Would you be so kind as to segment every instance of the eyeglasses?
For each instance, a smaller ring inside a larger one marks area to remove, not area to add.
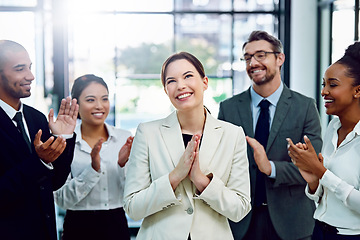
[[[249,64],[251,61],[252,57],[254,57],[256,61],[261,62],[265,60],[267,56],[267,54],[276,54],[274,55],[281,53],[279,52],[269,52],[263,51],[259,51],[253,54],[245,54],[243,58],[239,59],[246,62],[246,64]]]

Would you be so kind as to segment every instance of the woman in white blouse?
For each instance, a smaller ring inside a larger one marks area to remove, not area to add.
[[[125,176],[124,168],[129,156],[133,138],[130,132],[108,125],[105,120],[109,113],[110,106],[107,85],[103,79],[94,75],[89,74],[80,77],[76,79],[73,85],[71,95],[79,102],[79,116],[81,123],[77,125],[75,131],[77,135],[73,161],[71,167],[71,172],[64,186],[54,193],[55,200],[58,206],[67,210],[63,228],[62,240],[77,239],[99,239],[103,240],[118,239],[130,239],[125,214],[123,208],[123,195]]]
[[[289,138],[289,154],[295,164],[308,184],[305,191],[308,197],[317,203],[317,208],[314,214],[316,223],[313,234],[313,239],[360,239],[360,121],[360,42],[356,42],[348,47],[343,57],[329,67],[324,74],[323,83],[323,88],[321,93],[324,98],[326,110],[327,114],[337,116],[330,122],[324,137],[324,143],[321,154],[317,157],[309,139],[305,137],[305,143],[297,143],[295,146]]]

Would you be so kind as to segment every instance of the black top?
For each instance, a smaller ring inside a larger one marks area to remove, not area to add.
[[[193,135],[185,134],[183,132],[182,137],[183,135],[183,140],[185,148],[186,148],[189,141],[191,141],[191,139]],[[200,149],[202,138],[202,137],[201,135],[199,147]]]

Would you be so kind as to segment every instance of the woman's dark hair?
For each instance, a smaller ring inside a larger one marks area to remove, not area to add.
[[[186,60],[192,64],[196,69],[202,78],[206,77],[205,76],[205,73],[204,68],[201,62],[193,55],[187,52],[180,52],[172,55],[163,63],[161,71],[161,80],[164,87],[165,85],[165,80],[167,68],[169,64],[177,60],[185,59]]]
[[[357,86],[360,85],[360,42],[355,42],[346,49],[343,57],[339,59],[336,63],[346,66],[347,70],[345,74],[349,77],[354,79],[353,86]]]
[[[74,83],[72,87],[71,94],[72,98],[75,98],[79,104],[79,98],[84,89],[92,83],[97,83],[103,85],[106,89],[109,92],[108,87],[104,80],[101,78],[92,74],[88,74],[81,76],[76,79],[75,79]],[[80,117],[78,114],[78,118],[80,119]]]

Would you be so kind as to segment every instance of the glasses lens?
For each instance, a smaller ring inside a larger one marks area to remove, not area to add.
[[[264,52],[258,52],[253,56],[255,57],[257,61],[263,61],[266,57],[266,53]]]
[[[251,55],[246,55],[242,58],[240,59],[247,62],[250,61],[251,57]]]

